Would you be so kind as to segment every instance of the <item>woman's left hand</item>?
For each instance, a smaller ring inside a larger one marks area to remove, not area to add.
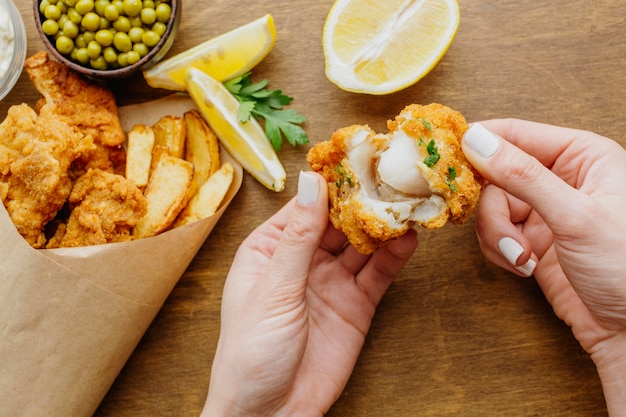
[[[346,237],[329,223],[327,187],[322,177],[313,173],[301,173],[297,196],[271,218],[259,227],[243,242],[236,255],[225,285],[222,304],[222,327],[212,371],[209,393],[203,416],[323,416],[342,392],[352,372],[379,302],[393,279],[402,269],[417,247],[416,234],[413,230],[369,256],[359,254],[346,241]]]

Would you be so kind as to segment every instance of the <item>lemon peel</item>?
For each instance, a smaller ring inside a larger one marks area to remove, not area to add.
[[[223,146],[244,169],[258,181],[269,189],[278,192],[284,189],[286,178],[286,173],[275,151],[258,122],[252,118],[244,124],[240,122],[237,115],[240,104],[222,83],[197,68],[193,67],[187,71],[185,85],[188,92],[198,109],[214,131]]]
[[[262,17],[214,38],[208,40],[161,62],[150,68],[143,71],[144,78],[150,87],[181,91],[185,91],[185,77],[189,68],[197,68],[217,80],[222,82],[247,73],[267,56],[272,49],[276,41],[276,31],[272,14],[267,14]]]

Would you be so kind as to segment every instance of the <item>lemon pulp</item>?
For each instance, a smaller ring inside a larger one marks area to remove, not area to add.
[[[337,0],[329,12],[324,28],[323,44],[326,61],[326,73],[329,80],[341,88],[349,91],[374,94],[388,94],[410,86],[427,74],[438,62],[447,50],[455,35],[460,21],[459,9],[456,0],[391,0],[383,2],[375,0]]]
[[[261,126],[252,117],[247,123],[242,123],[238,120],[237,113],[240,104],[221,83],[197,68],[190,68],[186,75],[186,88],[196,106],[215,132],[221,143],[233,157],[249,173],[259,182],[270,189],[278,192],[284,189],[286,177],[286,173],[276,153],[267,138]]]

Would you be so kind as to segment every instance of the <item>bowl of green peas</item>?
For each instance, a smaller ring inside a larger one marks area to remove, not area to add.
[[[34,0],[34,12],[37,28],[41,38],[49,51],[55,58],[77,72],[92,78],[112,79],[128,77],[143,69],[147,69],[163,58],[173,44],[182,13],[182,0]]]

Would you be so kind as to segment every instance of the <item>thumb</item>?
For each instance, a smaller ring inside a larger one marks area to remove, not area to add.
[[[562,202],[567,201],[576,201],[578,196],[577,191],[546,167],[537,159],[487,129],[479,123],[474,123],[465,133],[462,143],[462,149],[467,159],[486,180],[528,204],[550,225],[558,225],[565,221],[568,217],[564,211],[569,205]],[[545,147],[550,147],[550,141],[548,137],[544,143]]]
[[[280,240],[271,260],[270,269],[270,275],[275,282],[284,287],[288,287],[292,284],[301,288],[305,287],[311,264],[328,225],[328,200],[326,182],[320,175],[312,172],[301,172],[299,177],[298,190],[293,209],[282,233]]]

